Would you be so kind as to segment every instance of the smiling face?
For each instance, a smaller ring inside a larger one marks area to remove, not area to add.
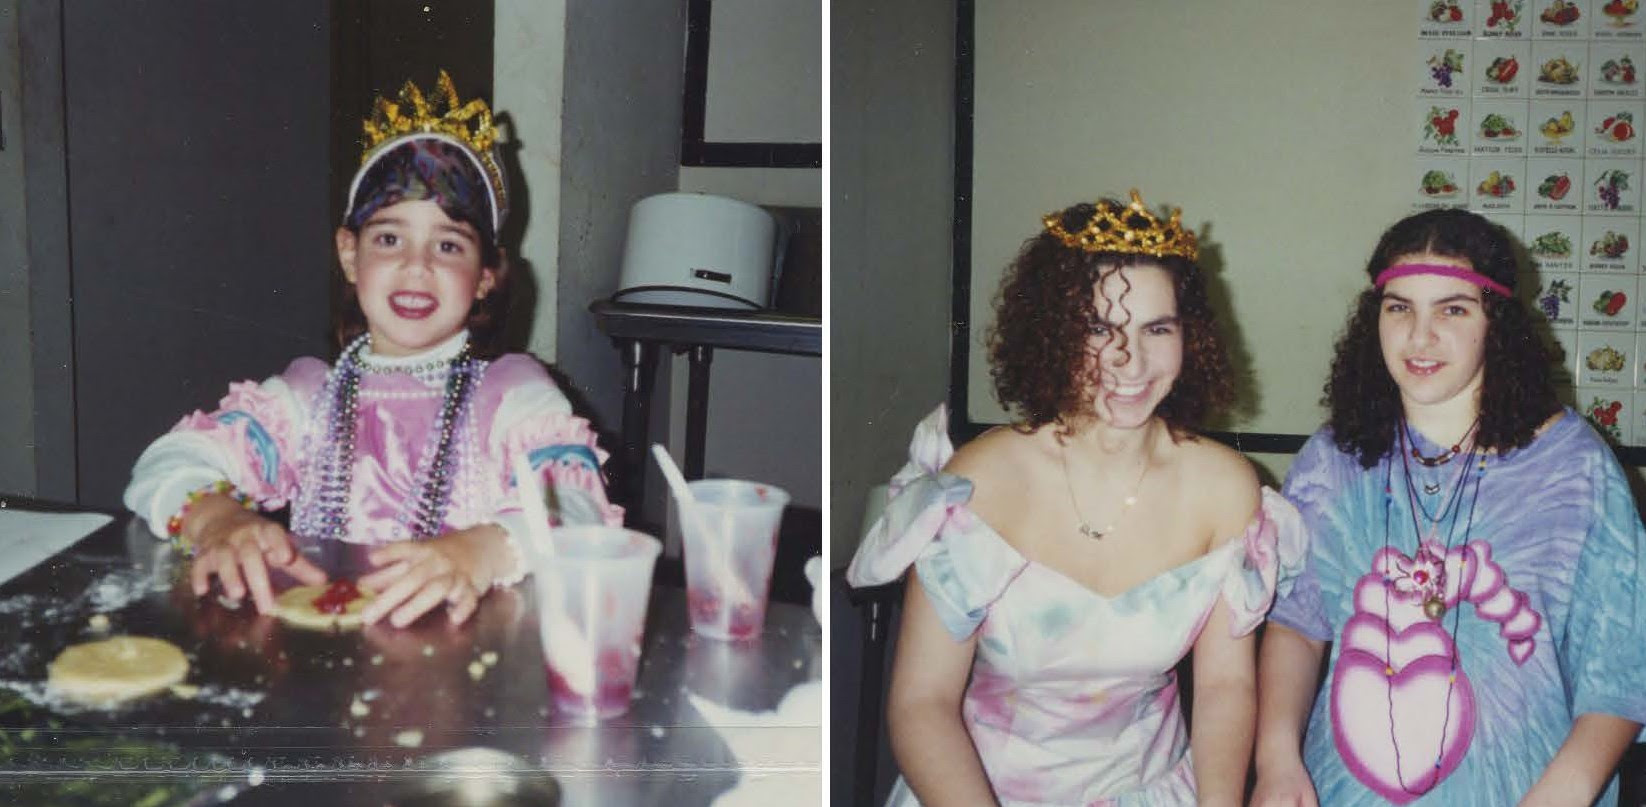
[[[1183,364],[1183,337],[1172,276],[1165,269],[1147,263],[1105,272],[1095,286],[1093,299],[1098,321],[1088,339],[1088,353],[1092,358],[1098,388],[1092,394],[1094,413],[1101,422],[1115,428],[1137,428],[1146,424],[1177,379]]]
[[[1484,380],[1485,345],[1488,323],[1480,288],[1462,279],[1421,273],[1391,280],[1383,289],[1379,317],[1379,335],[1385,366],[1399,389],[1409,419],[1418,411],[1454,411],[1468,421],[1478,414],[1480,391]],[[1390,265],[1405,263],[1447,264],[1473,269],[1467,260],[1426,254],[1399,256]]]
[[[338,254],[346,279],[353,284],[372,339],[372,350],[379,355],[396,356],[415,354],[441,343],[465,327],[472,303],[488,294],[496,282],[494,269],[482,266],[480,238],[472,225],[451,218],[433,201],[419,200],[402,202],[376,210],[361,226],[358,234],[341,227],[336,236]]]

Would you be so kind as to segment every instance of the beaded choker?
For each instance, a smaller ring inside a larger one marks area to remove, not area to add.
[[[1459,440],[1448,449],[1433,457],[1424,456],[1414,444],[1409,447],[1410,456],[1426,467],[1435,467],[1446,464],[1460,452],[1462,444],[1467,442],[1478,426],[1480,421],[1478,416]],[[1403,445],[1405,444],[1409,430],[1409,424],[1402,418],[1401,424]],[[1436,491],[1427,491],[1431,493]]]
[[[346,539],[349,525],[348,509],[355,458],[361,374],[366,371],[360,355],[369,344],[369,335],[363,335],[348,346],[330,372],[319,396],[323,406],[309,435],[325,441],[308,455],[313,458],[294,518],[294,528],[299,534],[330,539]],[[458,426],[467,419],[473,390],[478,384],[485,364],[472,358],[467,344],[446,363],[445,390],[427,449],[423,453],[413,487],[420,492],[410,508],[402,510],[398,519],[411,538],[438,536],[443,525],[454,477],[453,454]],[[423,379],[430,368],[413,368],[414,375]]]

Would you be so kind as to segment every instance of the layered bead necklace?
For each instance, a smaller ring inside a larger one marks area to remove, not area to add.
[[[318,398],[322,405],[308,437],[321,439],[322,444],[303,454],[313,458],[294,515],[294,529],[300,534],[331,539],[346,539],[349,525],[349,506],[355,464],[361,375],[371,371],[359,358],[371,341],[368,333],[356,339],[343,352],[329,374]],[[437,382],[439,371],[444,370],[444,396],[412,486],[419,493],[410,508],[401,510],[396,518],[411,538],[438,536],[442,528],[455,476],[453,454],[459,428],[468,420],[473,390],[478,386],[485,363],[473,358],[466,342],[452,359],[399,369],[426,383]]]
[[[1418,543],[1413,555],[1413,576],[1430,574],[1416,567],[1416,558],[1424,553],[1425,536],[1418,519],[1419,510],[1430,522],[1427,539],[1434,540],[1440,525],[1449,515],[1452,519],[1433,579],[1413,581],[1429,589],[1421,604],[1425,617],[1445,625],[1446,562],[1454,543],[1463,492],[1471,475],[1475,481],[1464,526],[1461,546],[1467,546],[1487,462],[1472,442],[1459,467],[1453,489],[1436,514],[1431,514],[1417,496],[1409,457],[1423,460],[1415,446],[1409,446],[1407,425],[1403,418],[1399,424],[1400,454],[1412,525]],[[1401,753],[1395,730],[1394,686],[1391,677],[1386,690],[1391,741],[1394,751],[1396,777],[1403,791],[1415,796],[1424,795],[1438,785],[1447,732],[1450,728],[1451,706],[1460,660],[1457,638],[1462,609],[1452,608],[1450,667],[1447,684],[1440,738],[1432,765],[1438,776],[1427,788],[1415,789],[1408,785],[1403,772]],[[1393,460],[1387,460],[1384,491],[1385,523],[1383,546],[1386,554],[1390,544]],[[1384,613],[1386,621],[1392,619],[1391,591],[1395,583],[1386,572],[1384,582]],[[1469,431],[1440,461],[1422,464],[1432,467],[1444,464],[1457,455],[1475,427],[1471,426]],[[1392,622],[1385,624],[1385,663],[1392,665],[1394,628]],[[1479,458],[1473,474],[1468,472]],[[1387,674],[1392,677],[1394,669],[1390,666]]]

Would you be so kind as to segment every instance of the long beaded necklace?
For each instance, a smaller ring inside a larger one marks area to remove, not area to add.
[[[1433,765],[1437,778],[1421,791],[1406,784],[1395,726],[1395,709],[1392,665],[1387,670],[1386,689],[1391,745],[1394,751],[1396,777],[1403,791],[1415,796],[1425,795],[1439,784],[1446,738],[1450,725],[1450,709],[1461,659],[1457,639],[1461,618],[1461,609],[1452,608],[1450,663],[1440,736]],[[1470,475],[1465,472],[1478,456],[1473,493],[1463,532],[1463,545],[1467,545],[1487,463],[1486,457],[1478,455],[1478,445],[1471,445],[1449,498],[1450,502],[1431,523],[1430,537],[1454,505],[1461,501],[1461,493]],[[1425,536],[1419,531],[1416,513],[1417,501],[1408,462],[1405,425],[1402,421],[1401,437],[1401,456],[1414,530],[1418,541],[1418,549],[1414,556],[1421,553]],[[1446,612],[1444,601],[1446,582],[1443,577],[1434,582],[1439,593],[1425,598],[1423,608],[1425,616],[1443,623]],[[1388,551],[1391,516],[1393,459],[1387,460],[1384,492],[1385,510],[1384,549]],[[1455,516],[1447,532],[1444,552],[1438,562],[1444,575],[1446,558],[1450,553],[1457,530],[1457,520]],[[1385,624],[1385,664],[1392,664],[1393,624]],[[1386,575],[1384,583],[1384,612],[1386,619],[1392,616],[1391,597],[1392,580]]]
[[[359,411],[359,388],[363,366],[359,356],[370,343],[369,334],[360,336],[346,348],[328,376],[319,398],[326,404],[313,435],[322,429],[323,444],[317,449],[294,522],[298,533],[332,539],[343,539],[347,533]],[[458,427],[468,419],[473,389],[477,386],[484,364],[472,358],[467,343],[446,363],[445,388],[440,409],[430,434],[430,446],[423,452],[413,487],[420,492],[411,507],[400,512],[398,520],[412,538],[436,536],[442,528],[454,479],[452,456]],[[429,381],[428,367],[419,365],[413,376]]]
[[[1405,450],[1408,445],[1409,427],[1402,418],[1401,433],[1403,475],[1414,533],[1417,537],[1419,550],[1428,539],[1433,539],[1440,524],[1447,519],[1460,504],[1468,466],[1477,454],[1477,447],[1471,444],[1466,461],[1460,464],[1450,493],[1436,513],[1431,514],[1417,493],[1411,466],[1407,463]],[[1431,595],[1423,602],[1423,610],[1430,619],[1438,620],[1444,615],[1446,608],[1442,595]],[[1440,489],[1441,483],[1437,482],[1432,486],[1424,483],[1425,493],[1434,494]],[[1448,532],[1447,551],[1451,549],[1451,532],[1455,531],[1456,519],[1452,519],[1452,530]],[[1419,511],[1428,522],[1426,531],[1420,524],[1418,518]],[[1413,443],[1409,454],[1414,457],[1421,456]],[[1469,438],[1467,431],[1460,443]]]

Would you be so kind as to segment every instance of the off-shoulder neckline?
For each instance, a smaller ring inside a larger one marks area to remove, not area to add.
[[[968,515],[990,539],[996,542],[1026,567],[1035,567],[1105,603],[1113,604],[1127,600],[1165,580],[1187,577],[1188,571],[1202,565],[1210,558],[1231,552],[1230,547],[1244,545],[1239,535],[1232,538],[1194,558],[1164,570],[1115,594],[1105,594],[1056,568],[1026,556],[1005,538],[991,525],[970,508],[969,502],[962,502],[954,506],[965,511]]]

